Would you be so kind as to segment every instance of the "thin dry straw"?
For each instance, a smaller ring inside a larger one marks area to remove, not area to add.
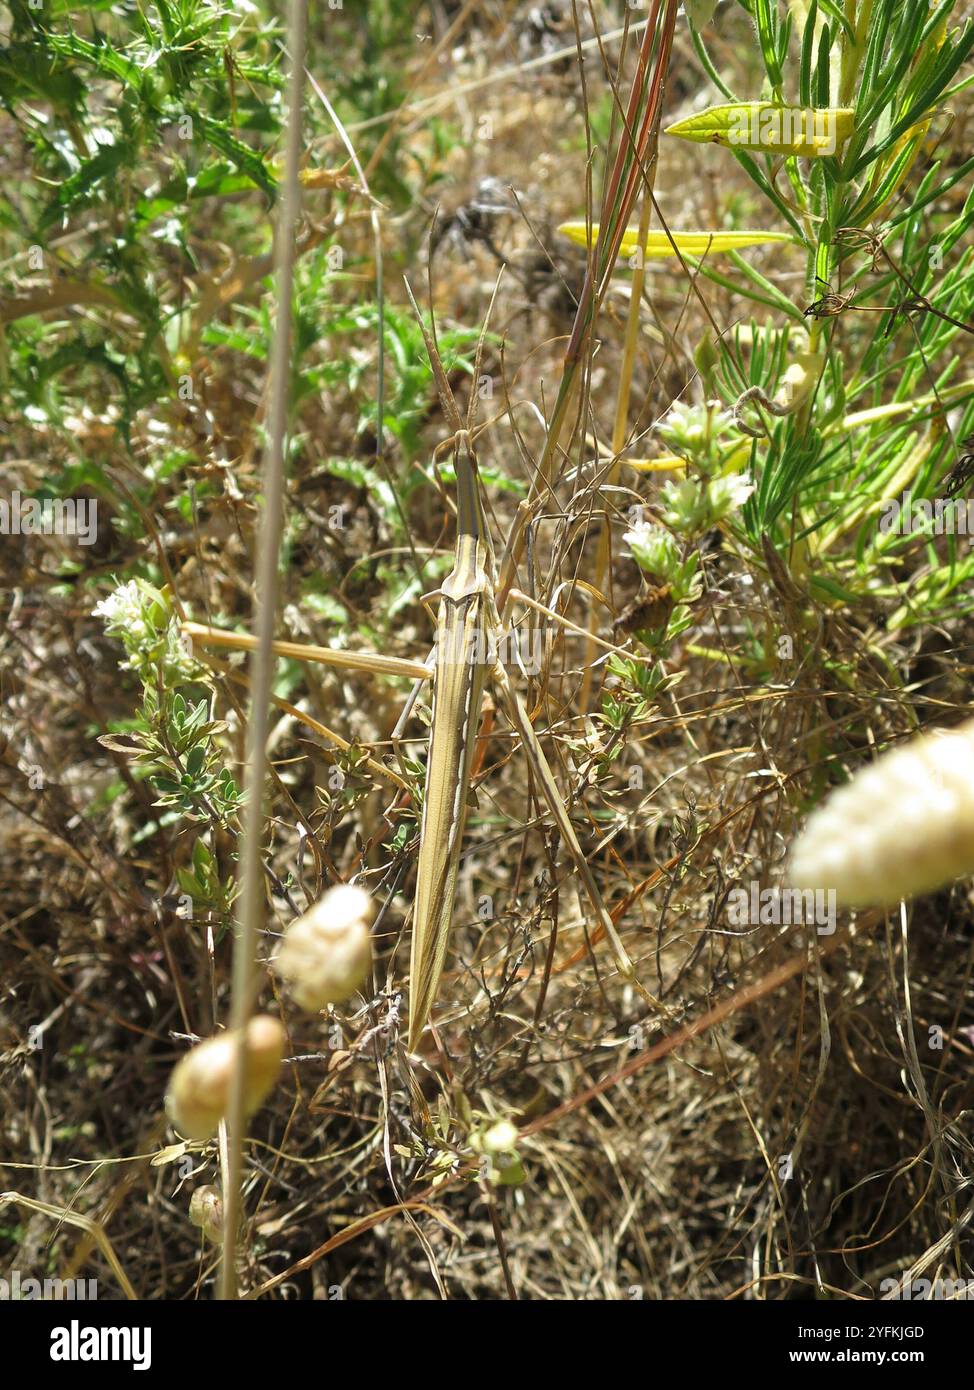
[[[603,201],[602,225],[605,232],[590,251],[587,270],[563,364],[562,374],[537,473],[542,485],[552,481],[555,460],[573,396],[578,370],[589,346],[592,332],[638,190],[653,129],[657,126],[678,11],[678,0],[655,0],[639,51],[624,122]],[[498,605],[503,611],[525,541],[523,534],[515,543],[499,578]]]
[[[581,1109],[616,1086],[623,1084],[641,1070],[710,1031],[738,1012],[778,989],[808,968],[806,953],[795,953],[792,958],[720,1002],[700,1018],[682,1026],[633,1058],[623,1066],[526,1125],[519,1132],[520,1139],[546,1130],[573,1112]],[[307,1255],[251,1291],[246,1297],[255,1299],[311,1267],[314,1263],[400,1211],[424,1211],[445,1223],[445,1218],[428,1201],[469,1176],[477,1164],[462,1164],[435,1187],[427,1187],[412,1201],[383,1208],[351,1223]],[[843,928],[833,936],[821,940],[816,948],[819,961],[850,941],[849,929]],[[875,925],[879,914],[867,914],[858,925],[865,931]]]
[[[270,398],[263,484],[264,507],[260,522],[256,571],[256,635],[258,646],[250,666],[251,700],[248,723],[247,797],[242,837],[240,906],[233,957],[231,1023],[238,1040],[227,1124],[227,1159],[224,1192],[225,1224],[219,1296],[230,1300],[237,1296],[236,1255],[240,1208],[244,1095],[244,1030],[252,1009],[256,974],[255,946],[266,908],[263,868],[263,809],[269,715],[275,665],[272,648],[276,616],[278,562],[283,510],[284,441],[287,419],[295,228],[300,210],[299,172],[306,27],[306,0],[289,0],[286,36],[291,56],[285,172],[276,247],[278,304],[270,367]]]
[[[112,1270],[126,1299],[130,1301],[137,1301],[137,1296],[101,1223],[94,1219],[77,1212],[40,1201],[15,1191],[0,1192],[0,1211],[9,1203],[20,1205],[26,1209],[51,1217],[59,1224],[65,1222],[83,1230],[92,1242],[96,1244]]]

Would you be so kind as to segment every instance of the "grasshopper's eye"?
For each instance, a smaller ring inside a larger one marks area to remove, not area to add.
[[[789,880],[795,888],[834,890],[840,905],[855,907],[892,905],[904,898],[932,891],[974,871],[974,723],[973,719],[953,730],[938,730],[920,736],[880,757],[875,764],[857,773],[848,784],[831,794],[810,818],[792,851]]]

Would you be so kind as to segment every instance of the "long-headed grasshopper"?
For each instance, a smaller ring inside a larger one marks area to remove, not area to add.
[[[457,491],[457,529],[454,567],[439,590],[425,599],[439,598],[436,643],[428,666],[391,658],[282,643],[277,650],[312,660],[431,679],[433,689],[431,726],[412,924],[408,1048],[416,1051],[437,996],[451,929],[484,686],[490,680],[528,758],[535,777],[600,927],[612,946],[618,968],[648,1003],[661,1007],[635,978],[634,968],[601,895],[531,719],[497,654],[514,601],[524,601],[582,636],[587,633],[513,588],[511,573],[495,575],[495,557],[481,499],[473,423],[474,391],[466,421],[460,415],[434,341],[417,310],[443,410],[455,434],[435,451],[453,450]],[[247,646],[248,639],[185,623],[189,636],[227,646]],[[486,322],[477,347],[474,381],[478,379],[486,332]],[[341,747],[344,740],[317,722],[313,726]],[[500,568],[504,572],[515,549],[510,539]],[[374,768],[403,787],[405,783],[380,764]],[[528,507],[523,504],[517,525],[525,524]],[[498,611],[498,591],[502,594],[503,613]]]

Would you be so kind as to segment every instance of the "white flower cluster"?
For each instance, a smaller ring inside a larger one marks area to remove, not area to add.
[[[124,635],[134,642],[143,641],[149,634],[145,613],[146,597],[139,580],[132,580],[120,586],[107,597],[96,604],[92,614],[104,620],[106,631],[111,635]]]
[[[661,491],[664,521],[676,531],[689,535],[696,535],[710,528],[744,503],[754,490],[753,481],[745,475],[732,474],[713,478],[702,483],[693,478],[667,483]]]
[[[120,639],[128,655],[123,668],[133,670],[145,679],[151,678],[153,665],[162,662],[167,686],[199,679],[201,667],[193,658],[182,636],[177,617],[167,596],[145,581],[137,579],[122,584],[107,597],[96,604],[92,615],[103,619],[107,633]]]
[[[676,400],[656,427],[662,439],[679,453],[688,453],[694,456],[707,452],[711,443],[734,428],[735,424],[732,414],[715,401],[700,405]]]
[[[670,579],[675,568],[679,563],[679,551],[675,539],[668,531],[646,520],[640,520],[625,534],[624,540],[640,567],[652,574]]]

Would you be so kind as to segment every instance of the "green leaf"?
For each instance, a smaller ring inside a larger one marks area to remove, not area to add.
[[[855,114],[851,108],[818,107],[814,108],[793,107],[773,102],[746,102],[717,105],[669,126],[664,133],[699,143],[713,143],[726,148],[761,151],[765,153],[813,158],[834,154],[853,131]]]
[[[662,259],[677,257],[674,242],[681,255],[697,257],[737,250],[751,246],[775,243],[794,243],[796,239],[789,233],[764,231],[720,230],[714,231],[672,232],[669,237],[665,232],[650,232],[642,247],[645,258]],[[588,229],[585,222],[565,222],[556,230],[583,247],[588,244]],[[620,257],[633,257],[638,249],[638,228],[629,228],[623,234],[620,249]],[[593,239],[598,240],[599,224],[594,222],[591,228]]]
[[[834,23],[842,27],[849,42],[855,45],[856,37],[853,28],[848,19],[843,13],[839,4],[834,0],[821,0],[821,7],[832,19]]]
[[[811,81],[812,54],[818,14],[818,0],[812,0],[808,13],[802,38],[799,77],[799,94],[803,105],[812,105]]]
[[[247,145],[233,136],[227,126],[199,112],[192,112],[193,123],[205,140],[228,158],[235,167],[273,200],[276,192],[276,183],[259,155]]]
[[[95,156],[84,162],[78,170],[61,184],[55,198],[42,215],[40,225],[43,231],[57,222],[62,215],[87,196],[99,182],[133,159],[134,151],[128,141],[120,141],[114,144],[103,146]]]
[[[832,31],[828,23],[824,23],[822,29],[820,37],[813,95],[816,102],[827,102],[829,98],[832,66],[831,59]]]
[[[212,856],[208,847],[202,837],[198,837],[194,844],[192,855],[192,860],[200,882],[204,882],[212,865]]]
[[[772,86],[777,93],[780,89],[783,79],[778,55],[776,7],[772,7],[771,0],[753,0],[753,11],[766,70]]]
[[[717,0],[684,0],[684,9],[692,25],[700,29],[710,24],[717,4]]]
[[[183,868],[176,868],[176,877],[178,885],[184,892],[194,899],[198,899],[201,895],[202,885],[190,870]]]
[[[192,749],[187,756],[186,762],[187,772],[192,779],[198,777],[203,768],[205,761],[205,748],[198,746]]]

